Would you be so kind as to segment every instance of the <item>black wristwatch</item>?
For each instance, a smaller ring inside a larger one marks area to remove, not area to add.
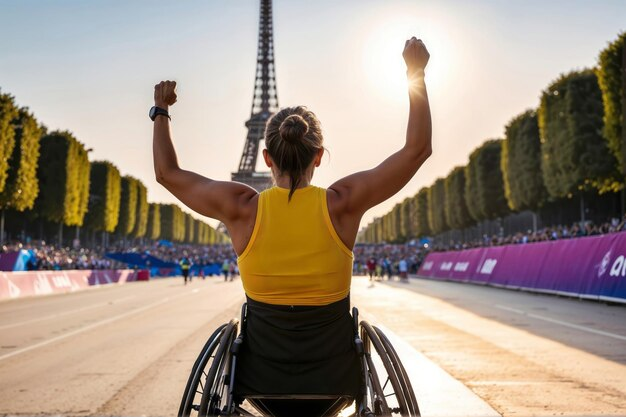
[[[164,109],[156,106],[154,106],[150,109],[149,113],[149,117],[153,122],[155,120],[157,116],[162,115],[168,117],[171,121],[171,118],[167,110]]]

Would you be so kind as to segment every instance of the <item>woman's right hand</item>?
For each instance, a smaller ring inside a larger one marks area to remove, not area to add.
[[[411,75],[416,72],[424,70],[428,62],[430,55],[423,42],[415,37],[413,37],[406,41],[403,53],[403,57],[407,66],[407,74]]]

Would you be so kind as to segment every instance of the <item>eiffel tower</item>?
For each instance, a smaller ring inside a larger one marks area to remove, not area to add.
[[[250,118],[245,124],[248,131],[238,171],[233,173],[231,177],[233,181],[243,182],[260,191],[271,186],[271,172],[256,172],[256,166],[260,141],[263,140],[266,123],[270,117],[278,108],[278,102],[275,75],[272,12],[272,0],[260,0],[260,8],[259,31],[256,69],[253,99]]]

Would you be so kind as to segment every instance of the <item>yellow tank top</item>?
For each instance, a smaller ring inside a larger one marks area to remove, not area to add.
[[[289,203],[288,199],[289,189],[274,187],[260,193],[255,224],[250,240],[244,251],[237,259],[245,292],[252,299],[263,303],[283,305],[325,305],[341,300],[347,296],[350,288],[353,257],[352,251],[346,247],[337,234],[331,222],[327,206],[326,190],[315,186],[309,186],[296,190]]]

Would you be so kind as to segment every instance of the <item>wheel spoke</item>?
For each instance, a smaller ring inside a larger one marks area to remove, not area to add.
[[[383,392],[384,391],[387,385],[390,381],[390,379],[388,375],[387,378],[382,388]]]

